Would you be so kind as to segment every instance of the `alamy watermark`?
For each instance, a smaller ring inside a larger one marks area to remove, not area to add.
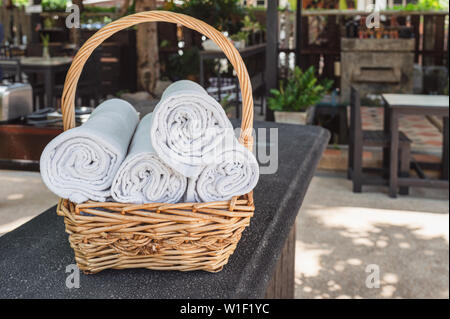
[[[380,10],[379,1],[374,0],[372,1],[375,1],[375,5],[371,0],[366,0],[367,5],[366,6],[366,11],[371,13],[366,17],[365,23],[367,28],[369,29],[380,28]]]
[[[80,270],[76,264],[71,264],[67,266],[66,267],[65,272],[69,274],[67,275],[66,279],[65,284],[68,289],[79,288],[80,288]]]
[[[65,23],[66,23],[66,27],[70,29],[75,28],[80,28],[80,10],[78,5],[73,4],[71,5],[66,7],[66,13],[70,13],[69,14],[66,18]]]
[[[366,266],[365,272],[369,274],[366,279],[365,283],[367,288],[371,289],[376,288],[380,288],[380,269],[379,265],[374,264],[370,264]]]

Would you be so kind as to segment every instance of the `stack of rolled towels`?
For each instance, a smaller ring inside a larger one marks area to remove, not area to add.
[[[75,203],[82,203],[89,200],[104,202],[109,201],[138,204],[154,203],[205,202],[229,200],[233,197],[248,193],[256,186],[259,176],[259,166],[253,154],[236,140],[233,128],[221,105],[214,99],[199,85],[190,81],[177,81],[167,88],[153,113],[148,114],[139,121],[139,115],[131,104],[119,99],[108,100],[99,105],[84,124],[60,134],[48,144],[41,155],[40,166],[43,181],[52,192]]]

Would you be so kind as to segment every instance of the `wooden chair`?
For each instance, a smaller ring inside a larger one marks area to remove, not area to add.
[[[375,168],[363,168],[363,150],[364,146],[368,146],[384,148],[388,148],[390,142],[389,137],[381,130],[363,130],[362,126],[360,97],[359,93],[355,88],[351,87],[351,100],[350,105],[351,109],[350,122],[349,143],[348,166],[348,179],[353,180],[353,192],[360,193],[363,185],[388,185],[388,179],[386,178],[386,168],[377,169]],[[401,131],[399,137],[400,167],[399,171],[401,176],[405,177],[409,176],[410,162],[411,140]],[[407,195],[410,190],[406,187],[400,187],[400,194]]]

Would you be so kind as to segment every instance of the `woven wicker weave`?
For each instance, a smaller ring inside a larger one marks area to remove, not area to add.
[[[221,270],[235,249],[243,231],[247,227],[254,212],[253,194],[250,193],[229,201],[202,203],[180,203],[176,204],[156,203],[140,205],[106,202],[89,202],[77,205],[65,199],[60,200],[57,211],[64,219],[71,246],[74,250],[76,261],[80,269],[86,273],[95,273],[105,269],[146,268],[160,270],[177,270],[184,271],[201,270],[216,272]],[[76,55],[66,77],[62,98],[62,110],[64,131],[75,127],[74,101],[77,83],[85,63],[95,48],[114,33],[139,23],[148,22],[169,22],[176,23],[197,31],[211,39],[221,48],[233,66],[240,82],[243,104],[240,142],[251,150],[253,142],[252,138],[253,108],[252,88],[247,70],[239,53],[226,37],[208,24],[188,16],[164,11],[148,11],[127,16],[106,25],[85,42]]]

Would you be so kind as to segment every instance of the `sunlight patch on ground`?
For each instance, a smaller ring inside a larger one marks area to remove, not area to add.
[[[331,227],[335,228],[342,227],[346,229],[341,235],[355,238],[353,243],[380,247],[378,248],[383,248],[387,246],[386,237],[380,237],[377,242],[369,242],[362,240],[369,233],[376,233],[382,231],[377,225],[388,224],[392,226],[405,227],[411,230],[415,234],[425,239],[430,239],[439,237],[444,239],[449,242],[449,214],[438,214],[422,212],[398,211],[368,208],[354,207],[323,207],[315,205],[308,208],[308,214],[315,216],[327,227]],[[400,242],[399,247],[407,249],[411,247],[409,243],[405,242]],[[393,235],[400,239],[403,235],[399,233]]]
[[[429,190],[412,189],[410,196],[400,196],[396,199],[389,198],[385,193],[385,188],[366,188],[362,194],[353,194],[351,182],[342,175],[326,173],[314,177],[304,201],[297,220],[296,259],[296,298],[449,298],[449,210],[448,193]],[[370,285],[374,281],[378,285]]]
[[[24,194],[18,193],[13,193],[15,194],[11,194],[7,196],[7,199],[10,200],[19,200],[24,198]]]
[[[331,250],[313,248],[311,245],[306,245],[300,242],[296,242],[296,265],[300,263],[302,268],[296,267],[296,273],[300,274],[300,272],[306,276],[317,276],[320,269],[320,257],[327,254],[331,253]]]

